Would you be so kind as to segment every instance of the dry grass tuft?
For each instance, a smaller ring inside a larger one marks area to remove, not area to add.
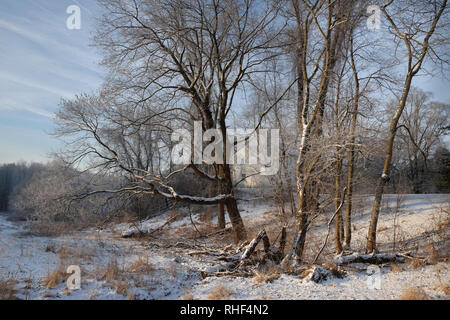
[[[257,283],[270,283],[279,278],[280,276],[280,272],[277,268],[273,267],[270,267],[263,270],[257,271],[255,273],[254,282]]]
[[[450,281],[444,284],[442,283],[435,288],[435,289],[440,291],[444,293],[446,296],[450,296]]]
[[[404,270],[403,267],[398,264],[394,263],[391,263],[390,266],[391,267],[391,271],[395,273],[402,272]]]
[[[110,282],[112,282],[114,280],[120,280],[121,278],[121,271],[119,268],[118,263],[116,259],[110,259],[104,271],[103,277],[102,277],[105,281]]]
[[[184,293],[180,298],[182,300],[191,300],[195,299],[193,297],[192,291],[190,289],[186,289]]]
[[[111,282],[110,287],[112,289],[114,289],[117,294],[128,295],[128,284],[126,281],[118,280],[116,281]]]
[[[411,259],[408,266],[411,268],[416,269],[420,269],[424,267],[425,265],[425,261],[421,259],[416,258],[412,258],[414,259]]]
[[[16,281],[11,278],[6,280],[4,279],[0,279],[0,300],[14,300],[18,299],[15,296],[16,291],[14,287],[15,287]]]
[[[131,272],[135,272],[150,273],[154,271],[155,269],[149,262],[149,258],[147,255],[144,259],[142,256],[139,256],[135,263],[134,263],[127,269]]]
[[[401,300],[429,300],[431,299],[429,295],[421,288],[417,287],[413,287],[405,290],[403,292],[398,299]]]
[[[230,298],[231,294],[231,293],[228,289],[228,288],[223,285],[220,285],[214,289],[208,294],[207,298],[211,300],[226,300]]]
[[[65,269],[63,263],[60,263],[56,269],[52,272],[48,273],[46,277],[44,279],[44,284],[46,287],[51,289],[56,287],[59,284],[63,282],[68,275],[66,274]]]
[[[442,257],[441,256],[435,248],[431,245],[427,248],[427,251],[428,255],[426,261],[429,264],[434,265],[438,263]]]
[[[127,296],[127,300],[136,300],[136,297],[135,292],[130,290],[129,292],[128,290]]]

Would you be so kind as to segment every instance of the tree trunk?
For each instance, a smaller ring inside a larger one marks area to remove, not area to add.
[[[241,241],[245,241],[247,237],[246,230],[238,208],[236,198],[233,196],[225,201],[226,208],[233,228],[234,240],[235,243],[239,243]],[[221,164],[218,168],[223,167],[218,171],[223,170],[224,178],[222,185],[223,190],[225,194],[230,194],[234,195],[233,187],[230,168],[229,164]]]
[[[352,207],[353,185],[354,168],[355,154],[355,143],[356,125],[358,112],[359,102],[360,86],[359,79],[354,58],[353,37],[353,32],[350,35],[350,53],[351,67],[352,67],[355,84],[355,94],[353,102],[353,105],[349,146],[348,159],[347,186],[347,203],[345,217],[345,231],[344,248],[349,249],[351,246],[351,223]]]
[[[336,232],[335,236],[336,254],[340,254],[343,250],[342,245],[344,234],[343,218],[341,210],[341,197],[340,193],[341,185],[341,177],[342,159],[340,155],[338,149],[338,157],[336,165],[335,188],[335,200],[336,220]]]
[[[234,241],[235,243],[239,243],[241,241],[245,241],[247,237],[247,236],[244,224],[239,212],[236,199],[235,198],[231,198],[227,200],[226,199],[226,204],[227,210],[231,223],[233,227]]]
[[[226,225],[225,218],[225,214],[224,205],[223,203],[219,203],[217,209],[218,221],[218,225],[219,229],[224,229]],[[220,194],[222,193],[222,189],[221,182],[218,182],[217,187],[218,194]],[[223,178],[224,177],[223,173],[222,166],[218,166],[219,174],[219,176]]]
[[[447,4],[447,0],[444,0],[439,10],[435,15],[432,23],[421,44],[422,48],[419,56],[414,64],[412,62],[414,57],[418,55],[414,55],[411,50],[411,40],[408,35],[400,31],[395,24],[390,15],[386,12],[386,8],[391,2],[381,8],[386,17],[397,33],[403,39],[408,50],[408,71],[403,88],[402,95],[395,114],[391,121],[388,138],[386,146],[385,157],[383,171],[377,186],[368,234],[366,250],[369,254],[376,250],[376,230],[382,196],[385,184],[389,181],[389,177],[391,165],[393,145],[397,129],[397,125],[406,104],[406,102],[410,89],[413,77],[417,74],[428,51],[429,47],[429,41],[435,30],[438,22]]]
[[[369,228],[366,248],[366,252],[369,253],[376,251],[376,233],[381,201],[384,189],[384,187],[389,180],[389,176],[390,172],[393,149],[393,145],[397,129],[397,124],[405,106],[407,97],[409,93],[410,88],[413,75],[410,71],[408,73],[401,98],[395,114],[391,121],[388,138],[386,144],[384,165],[382,174],[378,182],[376,189],[370,223]]]

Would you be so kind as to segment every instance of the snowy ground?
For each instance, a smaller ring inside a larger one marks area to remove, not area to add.
[[[413,266],[406,264],[383,266],[377,278],[370,274],[363,264],[347,270],[347,276],[341,279],[333,278],[321,283],[315,283],[294,275],[283,274],[271,282],[258,281],[258,277],[202,277],[201,271],[210,271],[224,263],[215,256],[200,253],[204,251],[219,251],[231,243],[231,235],[227,233],[198,238],[198,233],[207,234],[214,232],[215,219],[197,208],[192,210],[190,216],[188,208],[173,210],[138,224],[112,224],[100,230],[91,229],[57,237],[40,237],[28,233],[25,222],[13,222],[7,219],[6,213],[0,215],[0,280],[14,279],[14,296],[20,299],[176,299],[182,298],[205,299],[217,297],[217,291],[232,299],[396,299],[408,287],[421,287],[431,297],[437,299],[447,299],[450,277],[448,257],[450,249],[448,215],[443,209],[448,210],[450,195],[385,195],[378,230],[379,250],[390,251],[393,247],[394,231],[396,249],[411,251],[413,255],[425,256],[431,245],[439,251],[441,258],[436,264]],[[240,202],[241,212],[251,237],[264,227],[272,240],[276,237],[280,219],[277,210],[264,200]],[[365,241],[372,197],[359,197],[355,202],[355,210],[352,246],[357,249],[362,248]],[[327,217],[317,218],[309,233],[306,257],[313,255],[321,244],[325,234]],[[81,269],[81,290],[68,290],[65,281],[67,275],[63,273],[69,265],[78,265]],[[142,238],[121,238],[120,233],[138,228],[143,231],[153,231],[152,235]],[[321,263],[332,257],[333,241],[330,235],[329,244],[324,252]]]

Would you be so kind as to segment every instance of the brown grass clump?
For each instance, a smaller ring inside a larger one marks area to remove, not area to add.
[[[421,259],[416,258],[412,258],[409,263],[409,267],[415,269],[420,269],[424,267],[425,263],[425,261]]]
[[[280,276],[280,272],[277,268],[273,267],[271,267],[260,271],[256,271],[254,279],[253,279],[255,283],[270,283],[279,278]]]
[[[128,283],[124,281],[120,280],[116,280],[118,281],[113,281],[110,286],[111,289],[114,289],[117,294],[128,295]]]
[[[435,288],[435,289],[440,291],[444,293],[446,296],[450,296],[450,282],[446,282],[448,283],[442,283]]]
[[[46,287],[51,289],[56,287],[56,286],[64,281],[66,276],[68,276],[65,271],[63,263],[60,263],[57,268],[53,271],[47,274],[47,275],[44,279],[44,284]]]
[[[404,270],[403,267],[398,264],[394,263],[391,263],[390,266],[391,267],[391,271],[395,273],[402,272]]]
[[[450,294],[450,281],[446,280],[442,281],[441,274],[441,269],[439,269],[436,274],[439,284],[434,287],[433,289],[436,290],[443,292],[446,296],[449,296]]]
[[[186,289],[184,293],[180,298],[182,299],[180,300],[193,300],[193,295],[190,289]]]
[[[128,291],[127,296],[127,300],[136,300],[136,296],[134,292],[135,291]]]
[[[426,262],[429,264],[433,265],[437,264],[440,260],[441,259],[441,255],[438,252],[434,247],[430,245],[427,249],[428,256],[427,257]]]
[[[228,289],[228,288],[223,285],[220,285],[214,289],[208,294],[207,298],[211,300],[226,300],[230,298],[231,294],[231,293]]]
[[[11,278],[6,280],[4,279],[0,279],[0,300],[14,300],[18,299],[15,296],[16,291],[14,287],[16,283],[17,282],[13,279]]]
[[[110,282],[114,280],[119,280],[120,278],[121,272],[118,266],[117,260],[115,259],[111,259],[108,263],[104,271],[103,279],[108,282]]]
[[[148,256],[144,258],[141,256],[139,256],[135,263],[134,263],[127,269],[131,272],[136,272],[149,273],[154,271],[154,268],[149,262]]]
[[[401,300],[429,300],[431,299],[429,295],[421,288],[417,287],[413,287],[405,290],[403,292],[398,299]]]

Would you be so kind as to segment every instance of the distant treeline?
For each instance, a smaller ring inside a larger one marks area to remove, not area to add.
[[[36,172],[42,171],[45,167],[44,165],[37,163],[33,163],[28,165],[24,163],[14,163],[12,164],[6,164],[0,166],[0,211],[7,211],[9,208],[9,201],[11,196],[14,192],[16,190],[28,182]]]
[[[88,173],[80,173],[73,169],[68,169],[56,163],[43,164],[37,163],[12,163],[0,165],[0,211],[7,211],[13,208],[24,208],[18,202],[24,203],[30,201],[35,192],[39,191],[44,193],[39,199],[47,198],[50,202],[55,197],[55,193],[69,195],[83,189],[83,193],[96,187],[88,185],[91,178]],[[395,162],[389,191],[395,193],[450,193],[450,151],[444,147],[438,147],[432,156],[426,162],[421,158],[412,159],[408,162],[406,158]],[[156,208],[157,212],[168,205],[163,199],[151,197],[150,201],[142,198],[132,204],[127,203],[127,211],[134,211],[138,212],[145,211],[142,215],[151,215]],[[382,166],[382,160],[375,157],[357,169],[364,180],[375,180],[378,167]],[[196,189],[208,189],[200,185],[195,177],[185,174],[180,176],[176,183],[176,189],[184,192],[189,193],[188,186],[192,186],[193,183],[198,184]],[[118,184],[126,184],[126,181],[120,181],[116,178],[108,177],[101,184],[111,187]],[[370,193],[374,191],[370,189],[358,189],[363,193]],[[33,211],[33,208],[28,208],[27,211]]]
[[[32,163],[33,164],[16,163],[0,165],[0,211],[10,211],[14,213],[20,213],[35,223],[43,225],[51,225],[55,222],[68,222],[72,224],[76,222],[92,222],[113,217],[130,216],[143,218],[157,214],[171,205],[172,201],[149,194],[144,195],[124,194],[113,194],[103,191],[123,188],[131,184],[130,180],[122,175],[105,175],[87,171],[79,171],[58,161],[54,161],[46,164]],[[206,195],[207,189],[193,173],[180,173],[174,180],[174,185],[176,189],[187,194],[191,192],[192,187],[196,190],[203,190]]]

